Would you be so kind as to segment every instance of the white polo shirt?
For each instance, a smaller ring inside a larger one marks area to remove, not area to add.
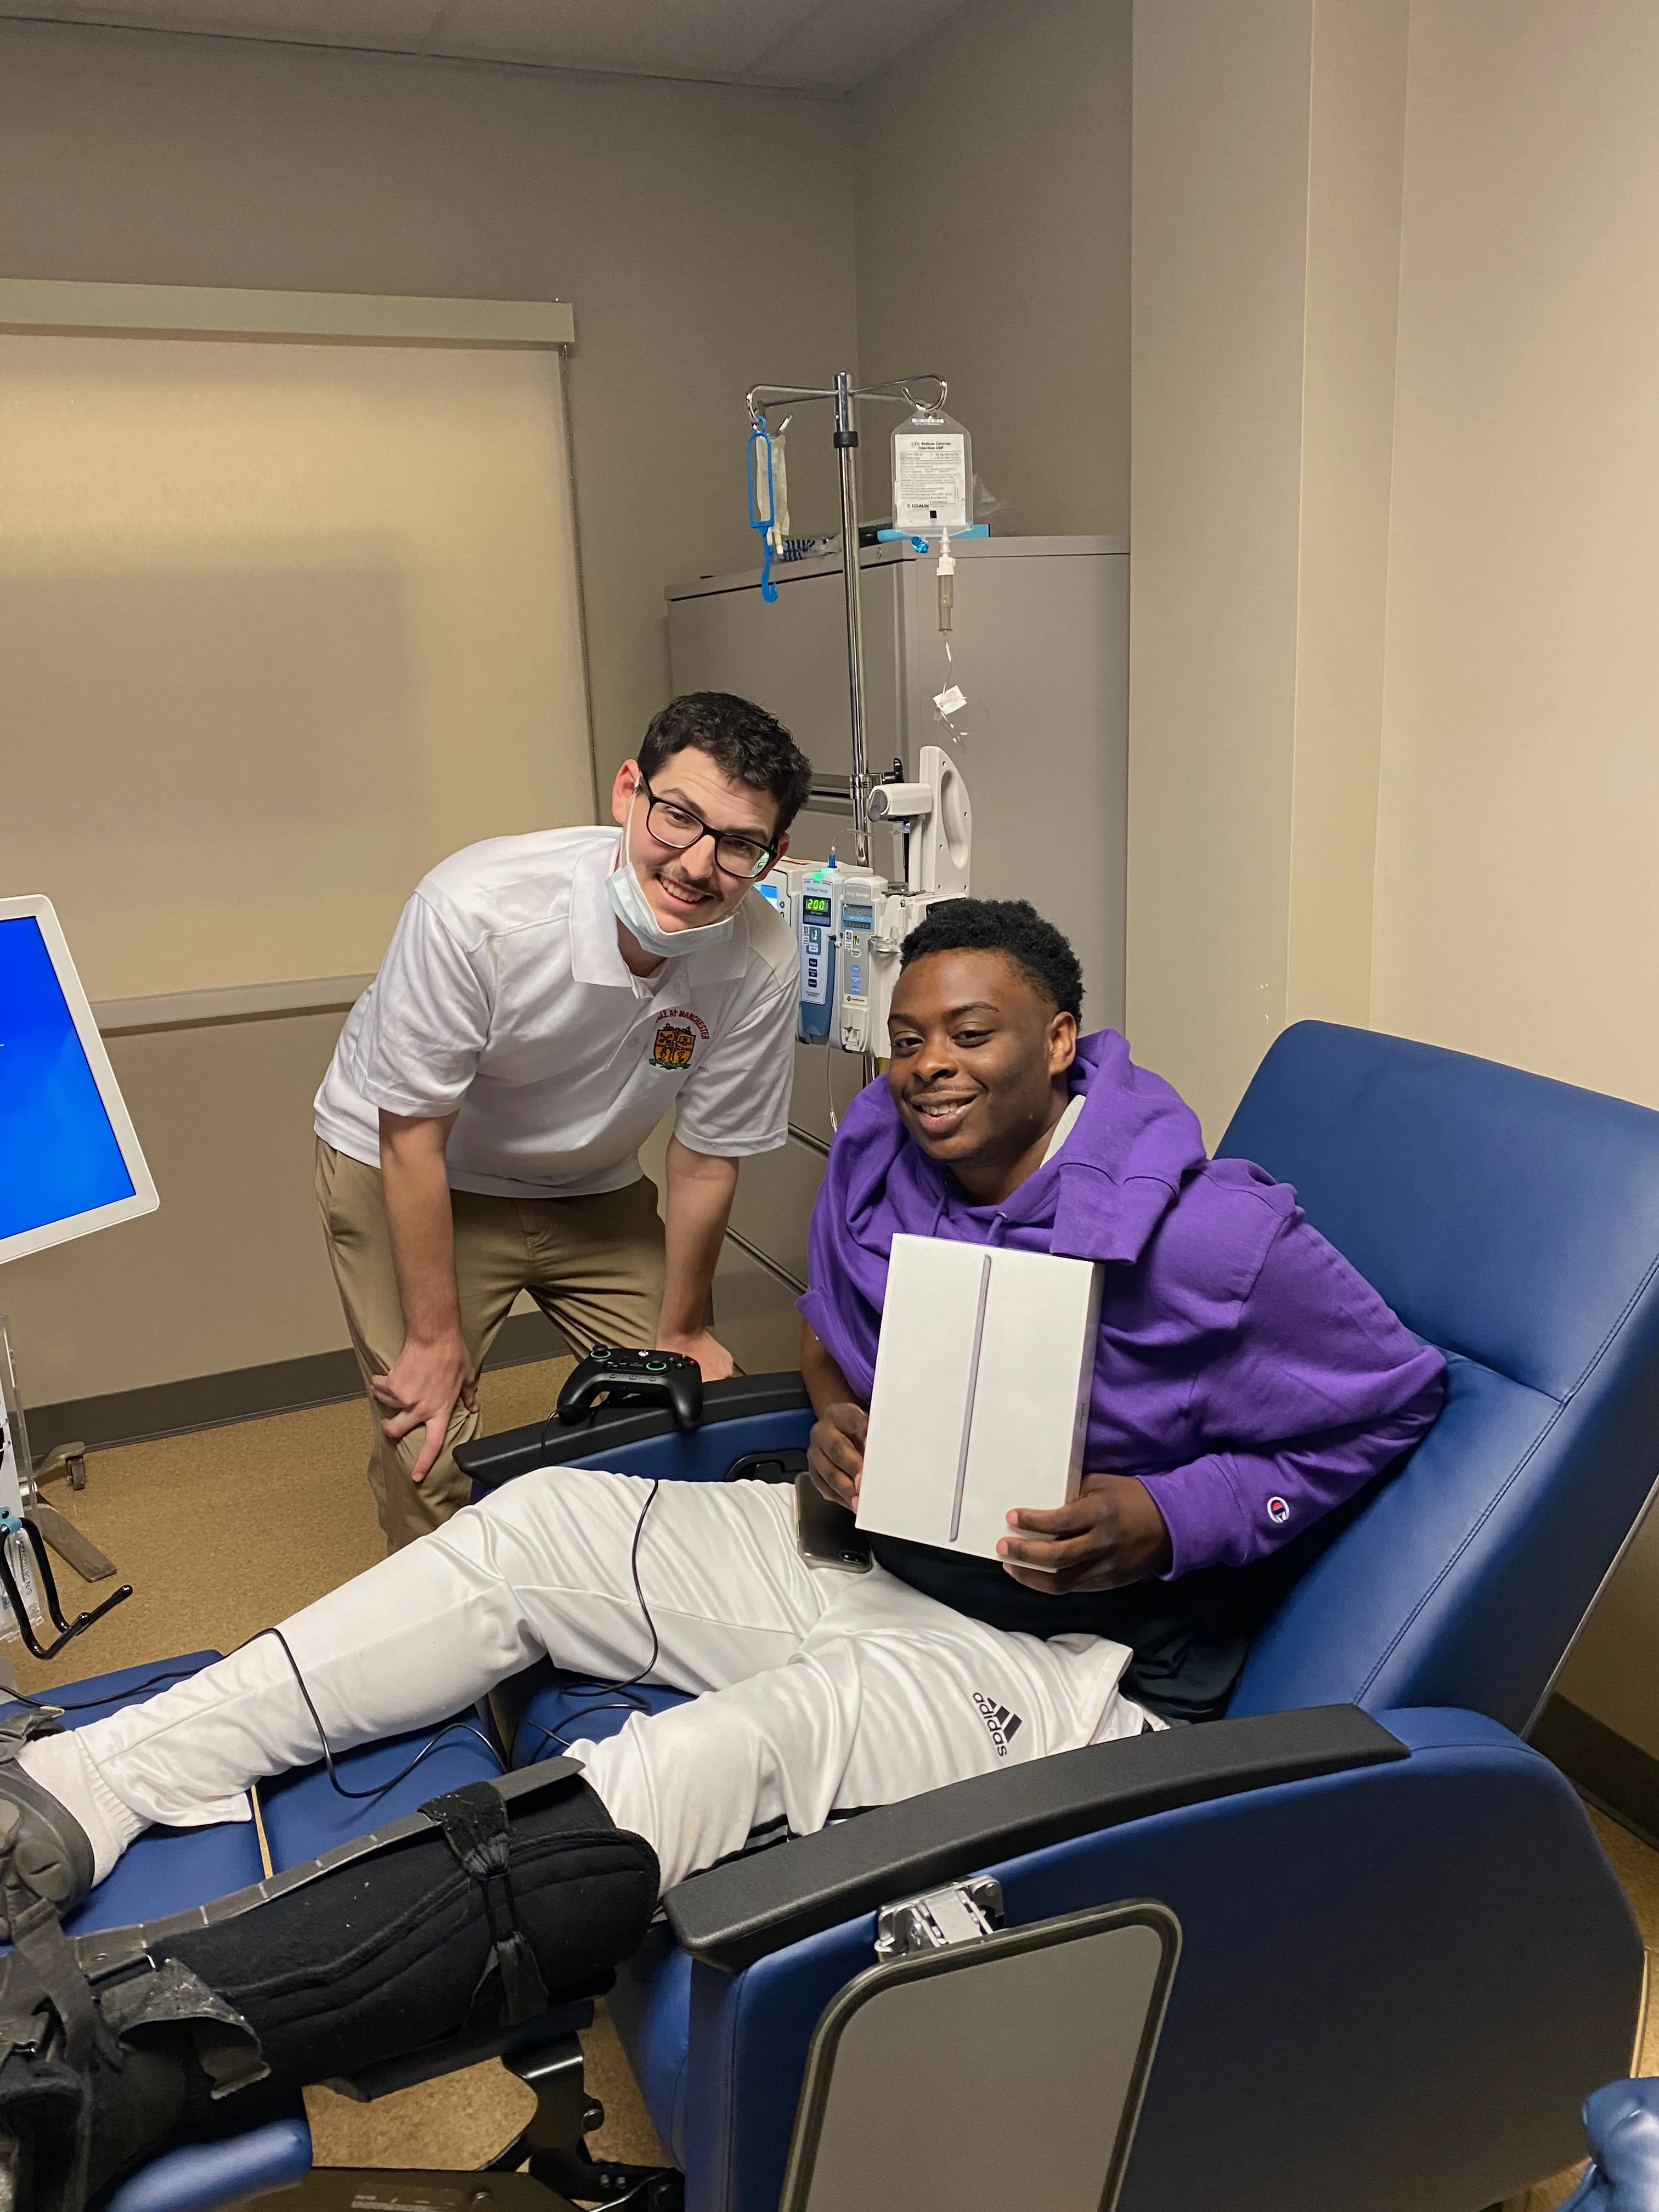
[[[374,983],[352,1009],[315,1102],[315,1129],[335,1149],[369,1165],[380,1165],[378,1109],[430,1119],[458,1112],[446,1156],[453,1188],[531,1200],[610,1192],[638,1179],[637,1148],[672,1105],[681,1141],[702,1153],[744,1157],[785,1143],[797,994],[794,933],[758,894],[743,899],[729,939],[667,960],[651,978],[635,978],[623,959],[605,884],[619,853],[615,828],[584,827],[491,840],[457,853],[431,871],[409,901]]]

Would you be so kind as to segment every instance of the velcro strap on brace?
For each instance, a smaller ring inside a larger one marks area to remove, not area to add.
[[[0,1887],[15,1949],[57,2015],[63,2033],[64,2063],[78,2071],[88,2066],[100,2024],[92,1991],[70,1940],[64,1935],[56,1905],[15,1879],[5,1879]]]
[[[211,2096],[215,2102],[264,2080],[270,2074],[256,2034],[246,2019],[180,1961],[171,1959],[155,1970],[113,1983],[99,1995],[99,2010],[106,2027],[125,2044],[146,2033],[159,2034],[179,2027],[188,2031],[198,2064],[211,2085]]]
[[[512,1833],[507,1807],[501,1794],[488,1783],[480,1780],[422,1804],[420,1811],[439,1826],[455,1859],[480,1890],[492,1944],[490,1960],[474,1994],[475,2014],[484,2010],[492,1972],[498,1976],[507,2024],[515,2026],[546,2010],[549,2000],[542,1973],[520,1924],[511,1874]]]

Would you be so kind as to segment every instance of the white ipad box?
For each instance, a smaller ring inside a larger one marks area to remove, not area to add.
[[[1051,1509],[1072,1501],[1079,1489],[1102,1291],[1101,1266],[1079,1260],[897,1234],[892,1242],[857,1516],[860,1528],[977,1557],[994,1558],[1012,1508]]]

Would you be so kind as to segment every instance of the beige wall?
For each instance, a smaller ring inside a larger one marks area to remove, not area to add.
[[[415,881],[459,845],[590,815],[592,801],[567,450],[557,358],[535,351],[231,342],[35,332],[0,337],[0,684],[15,743],[0,805],[0,881],[52,896],[94,1002],[372,972]]]
[[[1365,1024],[1369,1012],[1378,763],[1382,739],[1387,569],[1392,465],[1409,9],[1407,0],[1319,0],[1313,11],[1310,82],[1295,712],[1285,1016]]]
[[[868,380],[934,369],[951,378],[951,409],[971,430],[976,471],[1006,507],[997,529],[1018,533],[1125,532],[1128,527],[1128,234],[1131,7],[1128,0],[969,0],[915,51],[889,64],[854,93],[860,371]],[[864,471],[866,514],[886,510],[888,410],[870,410]]]
[[[817,380],[856,360],[852,217],[845,188],[850,127],[845,106],[717,87],[601,79],[197,39],[0,23],[0,273],[17,276],[571,300],[577,320],[568,386],[598,751],[607,776],[667,693],[663,584],[748,561],[741,395],[758,378]],[[334,1040],[330,1021],[315,1018],[129,1039],[113,1054],[162,1192],[157,1216],[8,1268],[0,1302],[15,1319],[27,1401],[40,1404],[336,1349],[345,1343],[310,1200],[310,1100]],[[798,459],[801,505],[829,502],[828,441]]]
[[[1303,311],[1305,300],[1310,0],[1264,0],[1245,10],[1224,0],[1141,0],[1134,38],[1133,403],[1127,1029],[1139,1057],[1172,1079],[1203,1115],[1208,1134],[1283,1017],[1296,677]]]
[[[159,1210],[92,1237],[9,1263],[0,1278],[0,1310],[10,1315],[25,1405],[52,1404],[345,1348],[347,1343],[313,1197],[312,1097],[339,1034],[341,1015],[321,1014],[111,1038],[109,1054],[159,1190]]]
[[[622,759],[666,692],[663,584],[748,560],[741,395],[759,378],[817,380],[856,357],[852,221],[844,186],[850,118],[842,105],[720,87],[618,80],[147,33],[0,23],[0,273],[16,276],[572,301],[578,332],[570,367],[571,416],[599,751],[606,766]],[[828,457],[802,453],[800,469],[828,472]]]
[[[139,33],[0,22],[0,274],[125,281],[570,299],[579,334],[569,367],[570,412],[599,767],[606,775],[666,693],[662,583],[747,563],[740,395],[754,380],[818,380],[839,366],[896,373],[937,355],[975,433],[977,464],[1019,531],[1118,532],[1127,527],[1129,0],[975,0],[847,104],[712,87],[600,79]],[[294,1357],[343,1344],[309,1208],[309,1101],[332,1038],[315,1019],[128,1041],[117,1052],[163,1192],[155,1219],[10,1270],[5,1285],[34,1403]],[[792,495],[799,528],[832,526],[833,483],[827,438],[792,441]],[[257,1074],[260,1095],[238,1143],[225,1143]],[[228,1276],[224,1255],[252,1240],[261,1261]],[[881,504],[885,436],[875,434],[870,501]],[[264,1156],[289,1163],[254,1188]]]
[[[1413,5],[1371,1018],[1376,1024],[1659,1106],[1659,930],[1654,890],[1659,842],[1659,14],[1647,0],[1419,0]],[[1659,1756],[1659,1522],[1649,1522],[1566,1670],[1565,1693]]]
[[[1648,243],[1659,212],[1659,143],[1648,121],[1659,87],[1659,15],[1643,0],[1269,0],[1247,12],[1218,0],[1158,0],[1137,19],[1130,1011],[1139,1048],[1193,1095],[1215,1136],[1277,1028],[1304,1013],[1375,1024],[1659,1104],[1659,1033],[1640,1013],[1659,981],[1650,886],[1659,801],[1650,734],[1659,707],[1651,517],[1659,489],[1659,271]]]
[[[1128,1024],[1138,1054],[1183,1090],[1214,1141],[1268,1043],[1288,1018],[1366,1018],[1382,671],[1407,0],[1158,0],[1136,10],[1134,62],[1133,427]]]
[[[1188,1089],[1215,1136],[1274,1031],[1304,1013],[1364,1022],[1659,1104],[1659,1035],[1649,1014],[1659,975],[1651,887],[1659,835],[1655,510],[1659,502],[1659,12],[1639,0],[1150,0],[1136,19],[1134,513],[1130,1016],[1138,1049]],[[1634,1545],[1563,1679],[1565,1692],[1659,1755],[1659,1523]]]
[[[1387,722],[1381,783],[1373,1020],[1659,1106],[1659,913],[1654,898],[1659,839],[1659,9],[1640,0],[1419,0],[1413,18],[1393,526],[1389,566]]]

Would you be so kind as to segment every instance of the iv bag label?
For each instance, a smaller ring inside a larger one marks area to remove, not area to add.
[[[965,696],[957,686],[953,684],[934,696],[933,702],[942,715],[948,717],[957,712],[968,703]]]
[[[901,432],[894,438],[894,526],[899,529],[947,528],[955,532],[967,527],[969,522],[965,437],[961,433],[911,434]]]

